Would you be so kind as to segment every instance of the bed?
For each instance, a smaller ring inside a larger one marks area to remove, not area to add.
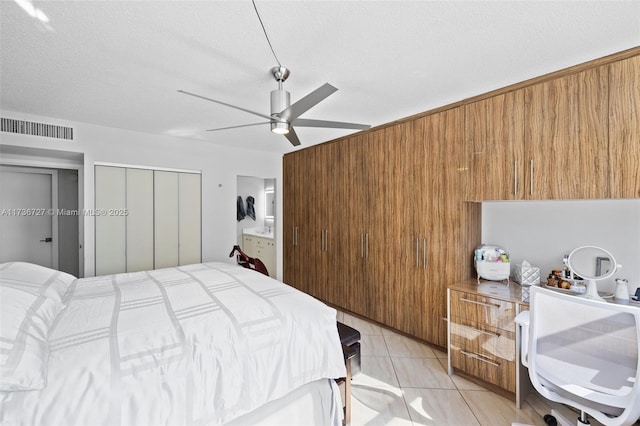
[[[143,272],[77,279],[67,274],[27,263],[15,262],[0,265],[1,336],[0,341],[0,425],[138,425],[299,424],[340,425],[342,417],[342,403],[334,379],[346,375],[334,309],[299,291],[257,272],[230,263],[214,262]]]

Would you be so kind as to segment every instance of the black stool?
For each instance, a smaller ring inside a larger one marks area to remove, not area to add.
[[[342,323],[337,322],[337,327],[341,342],[344,345],[355,351],[355,355],[351,359],[351,372],[353,376],[361,371],[361,352],[360,343],[361,335],[359,331]]]
[[[345,378],[338,379],[337,382],[341,391],[341,397],[343,402],[344,416],[343,425],[349,425],[351,417],[351,378],[356,368],[359,373],[361,369],[360,350],[360,332],[344,324],[337,322],[337,326],[342,346],[347,373]]]

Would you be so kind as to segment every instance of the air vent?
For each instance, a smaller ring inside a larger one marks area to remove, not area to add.
[[[4,118],[0,118],[0,131],[5,132],[30,135],[69,140],[73,140],[73,128],[41,123],[19,120]]]

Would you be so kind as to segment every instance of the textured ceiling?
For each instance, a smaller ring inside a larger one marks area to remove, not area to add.
[[[250,0],[238,1],[34,1],[31,5],[49,17],[47,25],[29,15],[18,5],[29,0],[0,0],[0,109],[151,133],[175,135],[250,149],[286,152],[294,149],[284,137],[270,133],[268,125],[213,132],[204,129],[259,122],[256,116],[177,93],[179,88],[267,114],[269,113],[269,92],[278,86],[268,70],[276,64]],[[379,125],[559,69],[640,45],[640,1],[255,1],[280,63],[293,71],[284,86],[291,93],[292,103],[327,81],[339,90],[301,117]],[[348,130],[296,128],[304,147],[354,132]]]

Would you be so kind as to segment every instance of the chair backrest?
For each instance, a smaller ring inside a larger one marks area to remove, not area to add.
[[[265,264],[258,258],[254,258],[250,257],[245,253],[242,250],[238,245],[234,245],[230,254],[229,257],[233,257],[236,252],[237,254],[236,258],[238,265],[242,266],[246,268],[255,270],[269,277],[269,273],[267,269]]]
[[[604,425],[632,425],[640,415],[640,307],[598,301],[533,286],[530,293],[530,311],[528,353],[529,374],[534,387],[546,398],[573,406],[587,413]]]

